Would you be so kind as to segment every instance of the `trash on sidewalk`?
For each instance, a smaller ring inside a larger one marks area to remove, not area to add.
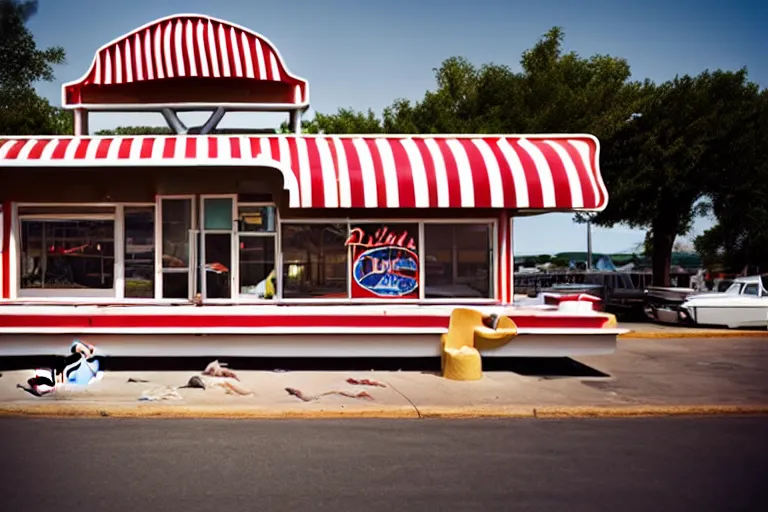
[[[128,378],[127,381],[129,383],[148,383],[149,381],[144,379],[140,379],[134,378],[130,377],[132,378]]]
[[[333,390],[321,393],[317,395],[306,395],[299,389],[289,387],[284,389],[291,395],[296,397],[305,402],[308,402],[317,400],[324,396],[333,395],[338,395],[352,398],[369,400],[373,400],[373,397],[367,392],[363,391],[355,393],[337,390]]]
[[[215,377],[225,377],[232,378],[239,381],[240,380],[236,373],[230,369],[226,368],[226,363],[220,363],[217,359],[207,365],[207,366],[203,372],[203,376],[204,375]]]
[[[186,385],[180,387],[183,388],[193,388],[206,390],[206,385],[202,378],[198,376],[192,376],[189,380]]]
[[[249,396],[253,395],[253,392],[231,381],[230,378],[238,378],[236,377],[211,377],[207,375],[203,377],[195,375],[195,376],[190,377],[186,385],[180,387],[183,388],[209,389],[216,388],[224,390],[228,394],[234,394],[242,396]]]
[[[242,396],[252,396],[253,392],[242,387],[236,384],[226,380],[221,381],[213,381],[209,382],[210,387],[215,387],[223,389],[227,394],[236,394]]]
[[[380,382],[369,379],[363,379],[347,378],[346,382],[353,385],[362,385],[385,388],[387,386]]]
[[[84,387],[102,379],[103,375],[100,358],[94,346],[76,339],[70,345],[70,354],[57,358],[53,368],[39,368],[35,370],[34,376],[27,380],[27,386],[17,384],[18,388],[22,389],[37,397],[45,396],[52,393],[62,386]]]
[[[140,401],[152,401],[175,400],[182,400],[183,398],[174,387],[163,387],[144,391],[138,399]]]

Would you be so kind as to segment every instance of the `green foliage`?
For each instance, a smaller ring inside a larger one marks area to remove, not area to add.
[[[154,135],[172,135],[174,132],[169,127],[155,126],[135,126],[121,127],[123,126],[112,129],[97,130],[96,135],[115,136],[131,136]]]
[[[72,132],[72,115],[62,109],[54,107],[46,100],[40,97],[34,89],[34,84],[39,81],[54,81],[53,65],[62,64],[66,58],[62,47],[39,49],[25,23],[37,12],[38,1],[0,0],[0,133],[15,135],[37,135],[64,134]]]
[[[635,116],[623,124],[613,136],[604,140],[601,166],[610,197],[609,207],[594,218],[596,225],[611,226],[618,223],[649,230],[645,248],[652,254],[655,284],[668,285],[670,260],[675,238],[689,232],[694,219],[708,208],[707,200],[713,191],[722,188],[721,180],[731,181],[727,176],[733,172],[739,139],[745,137],[744,124],[751,114],[759,91],[757,86],[748,82],[746,70],[705,72],[695,77],[682,76],[659,85],[644,83]]]
[[[768,97],[768,89],[758,93],[749,89],[745,94],[738,125],[732,129],[728,153],[722,155],[722,161],[717,163],[721,169],[708,192],[711,202],[711,209],[719,223],[694,240],[696,249],[708,264],[721,264],[726,271],[739,272],[746,266],[758,267],[762,272],[768,271],[768,185]]]

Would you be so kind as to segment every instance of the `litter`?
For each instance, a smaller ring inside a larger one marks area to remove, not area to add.
[[[346,382],[353,385],[362,385],[385,388],[386,387],[383,383],[373,380],[367,379],[363,379],[347,378]]]
[[[234,371],[226,368],[226,363],[220,363],[216,360],[207,365],[207,366],[203,372],[203,375],[211,376],[216,377],[225,377],[232,378],[239,381],[240,380]]]
[[[317,395],[306,395],[301,391],[295,388],[285,388],[289,395],[295,396],[304,402],[308,402],[317,400],[324,396],[333,395],[338,395],[352,398],[369,400],[373,400],[373,398],[369,393],[362,391],[357,393],[335,390],[324,392]]]
[[[17,384],[17,388],[22,389],[37,397],[45,396],[54,392],[60,385],[86,386],[101,379],[103,375],[100,358],[94,346],[76,339],[70,344],[70,354],[56,360],[54,368],[40,368],[35,370],[34,376],[27,380],[27,386]]]
[[[215,381],[210,383],[212,387],[217,387],[225,390],[226,394],[236,394],[242,396],[250,396],[254,393],[245,389],[229,381]]]
[[[206,385],[202,378],[198,376],[192,376],[189,380],[187,384],[180,387],[185,388],[194,388],[206,390]]]
[[[175,388],[170,387],[158,388],[143,392],[138,401],[152,401],[175,400],[182,400],[183,398],[176,390]]]
[[[128,378],[127,382],[130,383],[148,383],[149,381],[144,379]]]

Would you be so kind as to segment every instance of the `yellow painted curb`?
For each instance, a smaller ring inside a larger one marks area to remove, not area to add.
[[[768,340],[768,331],[743,331],[721,330],[677,330],[673,331],[633,331],[620,335],[619,338],[624,339],[662,339],[685,338],[762,338]]]
[[[229,408],[219,408],[208,406],[131,405],[40,404],[36,405],[0,405],[0,417],[121,418],[150,419],[236,419],[270,420],[285,419],[411,419],[420,418],[443,419],[512,418],[544,419],[571,418],[629,418],[683,416],[703,416],[768,415],[768,405],[735,406],[715,405],[626,406],[622,407],[580,406],[550,406],[538,408],[527,407],[423,407],[418,410],[409,407],[361,408],[317,410],[305,409]]]
[[[358,418],[388,418],[399,419],[418,418],[418,412],[412,407],[362,408],[314,409],[282,408],[231,407],[143,404],[139,405],[89,404],[52,404],[19,405],[0,405],[0,417],[7,416],[70,417],[95,418],[99,417],[152,419],[171,418],[272,419],[325,419]]]

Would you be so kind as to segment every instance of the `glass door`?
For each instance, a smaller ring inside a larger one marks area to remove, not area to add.
[[[219,299],[232,299],[236,284],[236,273],[234,269],[236,261],[235,255],[236,251],[234,245],[236,220],[235,213],[236,195],[208,195],[201,197],[201,216],[200,267],[201,293],[204,300]]]
[[[237,228],[237,245],[236,256],[238,262],[234,281],[236,285],[237,297],[241,299],[260,300],[274,300],[277,295],[277,278],[278,274],[276,254],[279,254],[277,235],[277,211],[274,205],[261,203],[240,203],[238,207]]]
[[[155,297],[165,299],[192,299],[196,291],[195,256],[196,252],[194,202],[194,196],[167,196],[159,198],[158,206],[160,222],[156,226],[156,239],[161,241],[155,254],[156,269],[155,290]]]

